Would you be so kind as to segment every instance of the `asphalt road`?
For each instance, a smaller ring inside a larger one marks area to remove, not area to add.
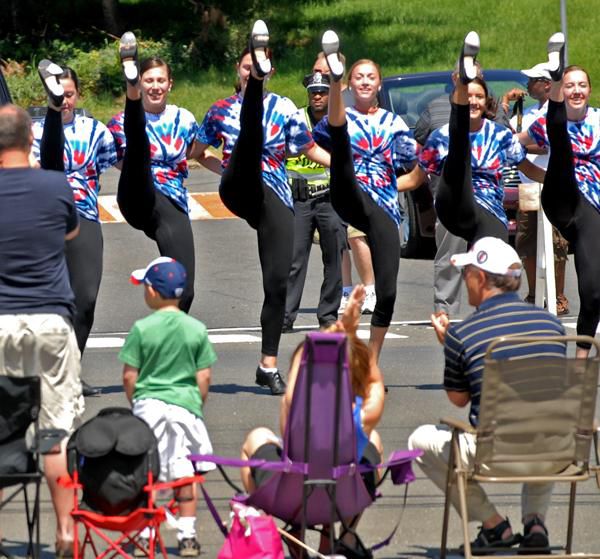
[[[279,399],[252,384],[260,347],[259,313],[262,295],[255,236],[246,224],[237,219],[193,221],[197,255],[196,297],[190,313],[207,324],[219,358],[213,369],[213,381],[205,411],[207,424],[216,453],[236,457],[245,434],[253,426],[264,425],[276,429]],[[442,376],[442,351],[427,323],[432,304],[432,261],[402,260],[400,267],[394,322],[383,350],[381,365],[389,391],[384,416],[379,428],[387,452],[405,446],[408,434],[420,424],[437,422],[440,416],[451,414],[464,419],[465,412],[451,408],[440,385]],[[86,417],[91,417],[102,407],[127,404],[121,383],[121,366],[117,359],[118,348],[134,321],[147,314],[141,290],[127,283],[131,270],[144,266],[157,255],[155,245],[142,234],[125,224],[108,224],[103,227],[105,243],[104,272],[93,333],[83,359],[83,376],[91,384],[102,387],[102,396],[86,399]],[[384,558],[438,556],[443,500],[435,487],[417,470],[417,481],[411,487],[401,527],[390,545],[375,555]],[[283,370],[304,332],[317,326],[315,312],[321,275],[319,249],[315,245],[297,325],[299,332],[282,336],[280,363]],[[377,542],[389,534],[400,513],[403,495],[401,490],[386,483],[383,487],[383,497],[366,512],[361,522],[360,532],[369,545]],[[600,496],[594,483],[588,482],[580,486],[575,531],[575,550],[580,551],[600,551],[600,536],[597,525]],[[17,556],[24,556],[25,524],[20,502],[16,502],[0,512],[0,526],[7,548]],[[201,501],[199,506],[198,529],[204,557],[215,557],[223,540]],[[519,490],[511,486],[494,486],[489,490],[502,513],[508,515],[515,528],[519,529]],[[566,491],[559,487],[547,522],[552,542],[559,543],[565,539]],[[42,505],[43,558],[53,557],[53,516],[48,494],[44,489]],[[209,474],[206,487],[224,516],[232,493],[217,474]],[[193,192],[216,191],[216,179],[204,171],[193,171],[187,186]],[[567,291],[573,314],[563,320],[573,332],[578,303],[573,264],[568,263]],[[458,516],[452,514],[450,544],[455,547],[461,543]],[[114,193],[116,173],[110,172],[104,182],[103,194]],[[167,531],[165,540],[175,554],[175,535]],[[469,312],[465,296],[463,308],[458,318]],[[363,331],[368,337],[368,317],[365,317]]]

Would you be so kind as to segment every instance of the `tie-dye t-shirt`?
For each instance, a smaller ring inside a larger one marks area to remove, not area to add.
[[[571,141],[576,181],[581,193],[596,210],[600,212],[600,109],[588,107],[584,120],[578,121],[568,121],[567,128]],[[540,147],[549,148],[550,146],[547,135],[546,126],[546,116],[544,115],[536,120],[528,129],[528,134]]]
[[[359,187],[378,205],[384,209],[398,226],[401,220],[396,183],[396,172],[403,168],[408,170],[416,158],[416,142],[402,118],[388,111],[380,109],[371,114],[364,114],[350,106],[346,111],[348,133],[351,143],[355,174]],[[328,120],[325,116],[314,129],[313,135],[317,143],[330,152],[331,141],[328,129]]]
[[[195,118],[188,110],[172,105],[167,105],[164,111],[158,114],[145,112],[146,124],[146,132],[150,143],[151,171],[156,189],[174,202],[184,211],[188,214],[188,194],[183,182],[188,177],[187,148],[194,143],[198,128]],[[124,113],[120,112],[107,124],[115,139],[119,161],[123,158],[126,147],[126,140],[123,125]]]
[[[262,169],[264,183],[274,191],[285,205],[293,209],[293,202],[290,188],[287,181],[285,162],[288,155],[294,156],[310,148],[314,143],[306,124],[297,114],[297,108],[290,99],[268,92],[263,99],[263,140]],[[200,126],[197,138],[199,142],[216,147],[223,146],[222,167],[226,168],[239,134],[242,97],[239,93],[212,104]]]
[[[476,202],[508,226],[508,222],[503,206],[504,192],[502,184],[502,169],[506,166],[518,165],[525,159],[526,153],[516,137],[509,129],[485,118],[482,127],[474,132],[470,132],[472,185]],[[431,134],[419,155],[419,164],[425,172],[440,175],[448,153],[449,139],[449,126],[445,125]]]
[[[104,124],[92,118],[76,114],[72,122],[64,125],[65,142],[63,159],[66,176],[72,189],[75,203],[80,216],[91,221],[99,221],[98,204],[98,195],[100,188],[99,175],[117,162],[117,157],[114,140],[107,128]],[[34,135],[33,154],[40,161],[40,146],[44,124],[44,120],[34,122],[32,130]]]

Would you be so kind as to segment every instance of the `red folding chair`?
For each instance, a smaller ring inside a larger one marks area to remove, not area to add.
[[[71,437],[67,446],[68,464],[70,479],[60,481],[64,487],[72,488],[74,493],[72,515],[75,525],[74,559],[83,558],[89,548],[98,559],[119,557],[131,558],[135,549],[142,555],[154,559],[157,546],[164,558],[169,558],[159,529],[169,514],[176,515],[178,507],[175,497],[165,504],[158,506],[155,500],[157,492],[165,490],[175,490],[180,487],[205,481],[200,475],[163,483],[155,482],[159,469],[159,458],[156,440],[152,431],[145,422],[134,416],[128,408],[106,408],[78,429]],[[150,531],[148,547],[139,541],[147,527]],[[98,545],[100,541],[108,546],[103,550]],[[79,542],[80,526],[83,531],[83,539]]]

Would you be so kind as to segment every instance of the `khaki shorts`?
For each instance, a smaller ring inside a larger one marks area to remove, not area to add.
[[[521,258],[535,258],[537,246],[537,212],[523,212],[519,211],[517,214],[517,233],[515,241],[516,250]],[[554,256],[555,262],[567,261],[568,257],[568,242],[563,238],[555,227],[552,227],[552,238],[554,250]]]
[[[366,237],[366,234],[350,225],[348,225],[347,228],[347,237],[348,239],[355,238]]]
[[[39,424],[41,429],[63,429],[70,434],[80,425],[84,407],[80,377],[80,354],[72,325],[62,316],[55,314],[20,314],[16,315],[0,315],[0,374],[8,376],[19,377],[39,375],[41,379],[41,408],[39,418]]]

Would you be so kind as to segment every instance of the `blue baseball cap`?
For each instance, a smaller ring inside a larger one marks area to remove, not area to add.
[[[146,284],[152,287],[163,297],[169,299],[180,298],[187,283],[187,274],[183,265],[174,259],[167,257],[160,257],[155,259],[144,269],[135,270],[131,273],[130,282],[136,285]]]

